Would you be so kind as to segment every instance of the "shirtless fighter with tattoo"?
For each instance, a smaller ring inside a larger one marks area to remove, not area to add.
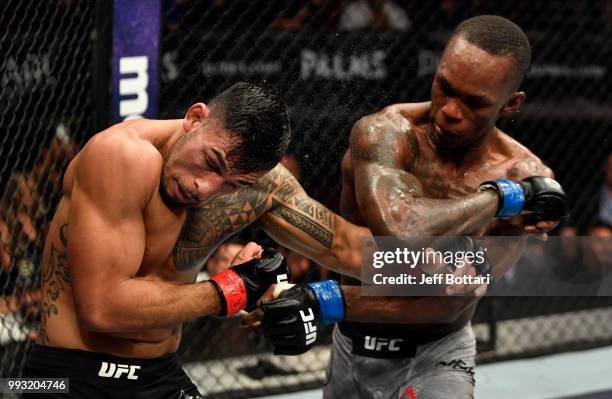
[[[70,377],[70,397],[164,398],[201,397],[196,387],[185,374],[176,355],[182,322],[205,315],[231,315],[243,309],[250,310],[268,286],[287,273],[281,256],[264,252],[263,256],[213,276],[208,282],[193,283],[202,265],[219,244],[257,219],[275,240],[329,268],[348,275],[359,276],[359,238],[370,230],[352,225],[308,197],[296,180],[279,162],[290,140],[288,109],[271,88],[238,82],[209,102],[193,104],[182,120],[133,120],[120,123],[94,136],[71,162],[63,180],[64,195],[53,218],[44,251],[42,317],[38,343],[33,348],[24,372],[26,377]],[[256,245],[247,246],[248,259],[261,250]]]
[[[524,101],[526,95],[518,89],[530,61],[531,51],[527,37],[521,29],[509,20],[495,16],[480,16],[465,21],[459,25],[447,44],[432,84],[431,102],[393,105],[357,121],[351,131],[350,147],[342,161],[343,187],[341,202],[342,212],[352,222],[369,227],[374,235],[426,237],[441,236],[518,236],[526,234],[544,235],[568,214],[565,193],[541,160],[494,125],[497,119],[514,113]],[[245,318],[247,324],[261,319],[264,332],[272,341],[278,354],[301,354],[314,344],[313,336],[305,334],[304,327],[316,332],[320,323],[339,323],[334,330],[332,352],[327,372],[323,398],[473,398],[475,341],[470,324],[476,302],[474,296],[404,297],[362,297],[354,279],[344,278],[342,287],[332,280],[292,287]],[[500,275],[518,259],[526,239],[520,237],[502,248],[488,246],[487,254],[495,275]],[[480,245],[477,238],[467,238],[469,245]],[[308,315],[309,325],[300,315]]]

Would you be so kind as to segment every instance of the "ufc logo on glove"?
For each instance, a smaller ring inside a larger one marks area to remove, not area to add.
[[[315,318],[315,317],[311,308],[307,308],[309,313],[307,316],[301,309],[299,313],[304,324],[304,328],[306,335],[305,337],[306,341],[306,346],[316,341],[317,335],[317,330],[316,326],[311,323]]]

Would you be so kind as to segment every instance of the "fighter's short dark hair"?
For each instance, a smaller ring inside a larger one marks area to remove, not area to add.
[[[514,61],[514,70],[517,81],[517,88],[522,80],[529,66],[531,59],[531,47],[526,34],[520,27],[511,21],[503,17],[494,15],[481,15],[466,20],[459,24],[455,30],[453,37],[459,35],[469,42],[491,54],[495,55],[511,57]]]
[[[245,173],[272,169],[280,160],[286,151],[291,140],[290,123],[287,106],[282,100],[276,89],[268,85],[259,85],[239,81],[212,99],[208,105],[211,110],[211,116],[219,118],[231,135],[238,139],[236,144],[226,155],[230,169]]]

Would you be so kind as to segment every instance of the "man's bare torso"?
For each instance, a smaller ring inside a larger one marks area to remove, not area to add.
[[[396,104],[368,117],[372,126],[384,125],[388,132],[392,131],[398,139],[388,143],[390,148],[385,149],[385,144],[381,142],[380,151],[394,151],[398,148],[407,148],[410,158],[406,157],[404,170],[417,177],[421,185],[422,192],[413,192],[405,194],[437,199],[448,199],[460,197],[475,192],[482,181],[503,178],[517,179],[523,178],[526,171],[537,169],[542,165],[539,159],[517,142],[497,129],[487,139],[477,157],[473,156],[469,159],[461,159],[446,157],[438,152],[428,134],[430,126],[429,111],[430,103]],[[475,307],[475,303],[463,310],[453,322],[442,324],[395,325],[381,324],[349,323],[372,333],[423,333],[444,334],[460,328],[471,318]],[[344,217],[355,224],[366,225],[357,205],[350,148],[345,155],[342,163],[343,185],[341,203],[341,210]],[[492,234],[491,229],[499,227],[499,223],[495,221],[471,234],[476,235]],[[345,283],[356,284],[355,280],[345,278]],[[402,193],[398,193],[398,200],[401,201]]]
[[[158,170],[156,188],[144,208],[143,215],[145,230],[145,248],[140,267],[135,277],[153,280],[162,280],[181,284],[192,283],[208,257],[221,242],[259,217],[269,208],[269,195],[275,185],[272,179],[262,178],[260,183],[232,194],[215,197],[199,207],[188,210],[169,208],[162,200],[158,191],[163,159],[160,153],[158,163],[150,166]],[[79,166],[79,155],[68,166],[63,183],[64,195],[57,209],[51,224],[44,251],[42,293],[42,322],[38,342],[44,345],[109,353],[121,356],[149,358],[176,351],[180,341],[180,324],[173,328],[151,330],[144,332],[105,334],[88,331],[80,326],[75,309],[71,287],[70,270],[80,265],[69,264],[67,253],[67,243],[70,239],[66,227],[72,199],[71,195],[76,171]],[[130,140],[144,147],[157,146],[179,121],[152,121],[143,120],[126,122],[112,127],[98,135],[114,135],[119,140]],[[274,176],[274,169],[269,175]]]

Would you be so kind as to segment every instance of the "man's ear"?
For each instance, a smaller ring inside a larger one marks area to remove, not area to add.
[[[500,111],[500,116],[504,117],[509,115],[515,112],[522,105],[526,98],[526,93],[522,92],[515,92],[507,102],[502,107]]]
[[[203,123],[205,119],[207,119],[210,113],[210,109],[203,103],[199,102],[200,103],[193,104],[188,110],[183,121],[183,129],[187,132],[191,131],[194,128]]]

